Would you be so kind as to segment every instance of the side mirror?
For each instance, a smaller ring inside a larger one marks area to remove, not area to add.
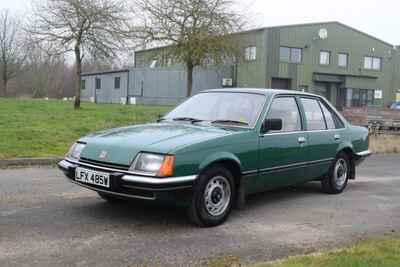
[[[163,119],[165,115],[166,114],[158,114],[158,116],[156,117],[158,117],[156,121],[159,122],[163,121],[165,119]]]
[[[269,132],[270,131],[278,131],[282,130],[282,119],[266,119],[263,124],[262,128],[262,132],[265,133]]]

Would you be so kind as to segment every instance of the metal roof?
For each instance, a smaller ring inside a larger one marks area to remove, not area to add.
[[[128,69],[121,69],[119,70],[114,70],[104,71],[90,72],[82,73],[81,76],[86,76],[101,75],[105,74],[122,73],[131,71]]]
[[[393,48],[396,46],[392,44],[376,37],[364,32],[352,27],[340,22],[336,21],[328,21],[324,22],[305,23],[297,24],[281,25],[273,26],[269,26],[252,29],[241,31],[232,34],[236,35],[248,33],[270,29],[281,28],[288,28],[293,27],[310,26],[322,25],[331,24],[336,24],[351,30],[358,33],[362,34],[368,37],[380,42]],[[146,49],[143,49],[135,51],[136,53],[147,51],[155,50],[169,47],[171,45],[163,45],[165,46],[154,47]]]

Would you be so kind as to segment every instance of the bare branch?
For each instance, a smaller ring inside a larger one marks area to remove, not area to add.
[[[236,54],[237,41],[233,42],[231,34],[241,29],[245,21],[243,16],[233,11],[234,1],[230,0],[135,0],[135,10],[136,26],[132,31],[132,35],[136,38],[142,40],[142,44],[168,45],[167,53],[179,61],[184,62],[189,73],[188,78],[188,97],[191,93],[191,73],[194,67],[203,64],[205,60],[210,59],[217,63],[222,63],[227,56]]]
[[[75,107],[79,109],[80,101],[80,77],[82,66],[82,62],[86,55],[96,55],[96,57],[108,58],[116,56],[116,51],[125,46],[126,40],[125,38],[128,34],[130,29],[128,11],[125,0],[49,0],[37,4],[34,10],[34,17],[31,23],[32,27],[26,30],[33,36],[36,45],[44,43],[50,54],[57,55],[73,51],[75,55],[77,79],[75,91],[76,97]]]

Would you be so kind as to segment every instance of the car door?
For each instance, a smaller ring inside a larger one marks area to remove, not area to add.
[[[259,180],[258,187],[260,190],[270,189],[295,184],[304,179],[305,172],[304,159],[306,158],[307,140],[306,133],[303,131],[301,115],[296,97],[292,96],[278,96],[273,99],[265,119],[282,119],[282,130],[263,133],[261,133],[259,141]]]
[[[319,177],[327,172],[333,159],[335,158],[338,148],[343,137],[343,127],[340,127],[340,120],[337,116],[325,102],[318,98],[306,97],[301,97],[301,102],[304,113],[305,124],[307,128],[308,138],[308,149],[307,158],[308,164],[306,174],[309,179],[314,179]]]

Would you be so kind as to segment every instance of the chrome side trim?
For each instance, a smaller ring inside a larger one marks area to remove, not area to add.
[[[197,179],[197,175],[185,176],[180,177],[162,178],[155,178],[136,176],[130,175],[126,175],[122,177],[122,180],[128,182],[133,182],[150,184],[157,185],[168,184],[181,183],[188,182],[192,182]]]
[[[79,183],[73,180],[69,179],[68,179],[71,183],[76,184],[85,188],[91,190],[98,192],[107,194],[112,195],[128,198],[140,199],[145,200],[156,200],[156,197],[146,197],[134,195],[132,195],[120,193],[109,191],[104,190],[92,187],[82,183]]]
[[[295,168],[303,167],[315,164],[318,164],[328,162],[333,160],[335,158],[329,158],[320,160],[313,161],[303,162],[292,164],[276,166],[274,167],[261,169],[259,170],[255,170],[247,171],[242,173],[243,175],[247,175],[255,173],[261,173],[265,172],[274,171],[282,169]]]
[[[364,157],[370,156],[372,153],[370,150],[367,150],[363,151],[356,153],[357,156]]]

